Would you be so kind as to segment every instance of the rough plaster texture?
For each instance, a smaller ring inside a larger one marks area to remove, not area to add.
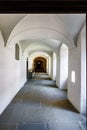
[[[3,38],[1,32],[0,35],[0,115],[7,106],[13,98],[15,95],[20,89],[23,85],[26,80],[23,74],[21,75],[23,69],[24,68],[20,68],[20,66],[22,67],[22,63],[23,65],[22,61],[19,61],[15,60],[15,49],[14,45],[13,48],[8,48],[4,47],[4,43]]]

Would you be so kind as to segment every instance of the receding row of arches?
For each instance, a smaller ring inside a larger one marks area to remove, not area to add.
[[[6,82],[3,83],[8,83],[8,89],[10,90],[11,89],[13,93],[13,88],[9,88],[10,85],[11,87],[14,82],[14,86],[23,85],[26,81],[26,76],[28,79],[27,73],[28,75],[28,70],[33,70],[31,71],[42,73],[42,72],[47,73],[50,77],[51,79],[56,81],[56,85],[61,89],[68,89],[68,95],[67,93],[68,98],[80,113],[81,112],[85,113],[85,108],[83,107],[87,105],[85,104],[86,98],[86,94],[82,94],[86,92],[86,84],[85,86],[86,80],[86,71],[85,73],[86,67],[86,58],[85,53],[86,55],[85,46],[86,48],[85,34],[85,30],[82,30],[77,40],[77,46],[75,46],[74,42],[68,33],[67,34],[68,30],[66,30],[60,20],[56,21],[53,16],[51,18],[53,21],[48,22],[48,16],[44,16],[42,20],[40,16],[35,20],[33,15],[32,17],[33,21],[31,24],[30,16],[27,16],[27,17],[17,24],[13,30],[9,38],[8,39],[6,49],[7,49],[5,55],[4,54],[2,50],[1,51],[5,60],[5,61],[3,61],[1,56],[2,63],[1,61],[1,67],[3,67],[4,62],[7,68],[6,68],[2,70],[6,70],[6,74],[3,75],[6,76]],[[8,70],[13,71],[12,76],[9,76]],[[7,64],[6,61],[10,61],[8,60],[10,59],[12,60],[12,64]],[[15,87],[15,91],[14,96],[20,88]],[[8,82],[8,77],[10,79],[12,79]],[[44,22],[44,18],[46,19]],[[14,53],[14,49],[15,47],[15,51]],[[10,49],[7,48],[10,47]],[[3,86],[2,83],[1,86]],[[30,25],[32,26],[27,26]]]
[[[70,58],[70,57],[73,58],[71,57],[73,56],[69,55],[69,51],[71,51],[71,49],[69,50],[68,46],[66,44],[62,43],[59,48],[58,53],[57,52],[53,50],[51,54],[50,55],[42,50],[43,51],[38,51],[36,50],[31,53],[29,54],[31,55],[27,55],[28,62],[27,71],[28,73],[28,70],[32,69],[32,71],[41,73],[43,72],[48,74],[52,79],[56,81],[57,86],[58,86],[62,89],[67,89],[68,85],[68,82],[73,83],[77,82],[76,75],[77,73],[75,69],[77,68],[70,66],[71,63]],[[18,44],[15,44],[15,58],[16,60],[20,60],[20,48]],[[85,72],[86,71],[82,72],[84,76],[85,76]],[[24,52],[23,57],[25,54]],[[73,100],[71,99],[70,99],[71,101]],[[68,73],[69,70],[69,75]],[[80,52],[82,53],[84,52]],[[81,54],[83,55],[85,54]]]
[[[53,53],[52,57],[49,56],[49,58],[45,57],[44,56],[40,54],[37,56],[36,57],[36,53],[38,54],[38,52],[36,52],[35,54],[35,52],[31,55],[33,55],[33,57],[31,56],[27,58],[28,63],[26,62],[28,64],[27,69],[27,73],[30,69],[31,70],[34,72],[38,72],[41,73],[39,72],[43,73],[41,72],[48,73],[54,81],[55,79],[56,81],[56,76],[58,76],[57,73],[58,69],[57,71],[57,58],[56,53]],[[58,73],[60,74],[60,80],[59,84],[62,89],[66,89],[67,87],[68,71],[68,47],[63,43],[60,49],[60,69]],[[18,60],[19,60],[20,53],[20,49],[18,44],[15,44],[15,59]],[[52,58],[51,59],[51,60],[48,59]],[[28,77],[27,75],[26,77]],[[29,59],[31,60],[28,60]]]

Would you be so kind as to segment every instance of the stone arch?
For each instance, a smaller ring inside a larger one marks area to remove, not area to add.
[[[37,52],[33,52],[29,57],[29,69],[34,69],[32,67],[34,62],[34,58],[35,59],[38,57],[44,57],[42,58],[46,59],[46,71],[50,76],[51,70],[51,59],[50,55],[44,52],[40,51],[35,51]]]
[[[46,68],[46,62],[47,62],[45,58],[41,57],[36,57],[33,62],[33,70],[36,72],[46,72],[47,71]]]
[[[51,46],[44,44],[46,43],[40,42],[42,43],[36,42],[30,42],[29,46],[28,44],[26,48],[25,47],[23,51],[22,52],[24,56],[24,53],[29,52],[30,56],[32,53],[31,49],[32,50],[34,51],[32,52],[36,52],[36,50],[40,52],[41,51],[45,50],[56,51],[50,47]],[[31,52],[31,53],[30,54],[30,52]]]
[[[64,37],[64,34],[61,33],[51,29],[47,28],[41,28],[37,27],[39,28],[28,29],[30,30],[25,30],[21,32],[16,34],[13,38],[8,40],[7,45],[7,46],[12,47],[13,44],[22,40],[25,40],[30,38],[33,39],[53,39],[58,40],[65,43],[69,48],[71,48],[75,46],[72,40],[68,39],[65,35]]]

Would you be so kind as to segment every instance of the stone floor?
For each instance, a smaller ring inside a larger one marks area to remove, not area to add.
[[[67,96],[67,92],[64,90],[60,90],[57,86],[56,88],[55,82],[51,80],[47,74],[43,74],[37,73],[34,78],[27,81],[23,87],[18,93],[2,114],[0,117],[0,130],[86,130],[85,121],[85,117],[83,120],[83,116],[77,112],[70,102],[68,101]]]

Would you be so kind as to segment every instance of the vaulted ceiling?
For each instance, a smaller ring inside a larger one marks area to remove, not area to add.
[[[31,51],[36,50],[34,49],[42,50],[46,50],[47,47],[50,52],[52,48],[54,50],[62,43],[60,42],[64,42],[68,44],[71,42],[75,44],[78,37],[79,33],[86,21],[86,15],[84,14],[0,14],[0,28],[2,32],[4,39],[6,45],[7,42],[7,44],[11,42],[20,42],[21,48],[22,46],[22,51],[23,51],[32,44]],[[35,43],[37,43],[37,46],[35,46]],[[33,46],[33,50],[32,48]]]

